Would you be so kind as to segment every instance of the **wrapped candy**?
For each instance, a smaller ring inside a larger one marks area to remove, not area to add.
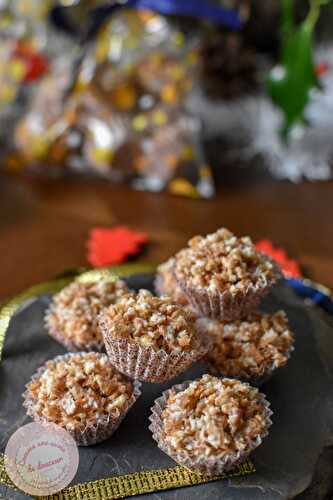
[[[0,140],[5,144],[10,142],[11,132],[16,121],[24,109],[33,87],[41,76],[44,75],[48,68],[48,61],[42,54],[37,51],[28,39],[22,40],[5,39],[0,42]]]
[[[54,4],[54,0],[1,0],[0,5],[0,129],[1,152],[3,157],[4,145],[11,144],[12,131],[16,121],[24,112],[39,82],[47,73],[55,58],[66,49],[69,58],[73,46],[67,37],[55,32],[51,25],[47,22],[50,10]]]
[[[0,3],[0,38],[8,41],[23,43],[22,52],[22,56],[24,48],[24,56],[31,57],[31,55],[42,54],[46,57],[53,57],[59,54],[66,44],[69,45],[69,40],[63,33],[56,31],[49,21],[50,12],[58,0],[2,0]]]
[[[28,113],[17,125],[15,138],[23,163],[40,170],[55,172],[77,171],[97,174],[114,181],[128,182],[133,188],[160,191],[165,189],[173,193],[197,197],[210,197],[214,190],[210,168],[206,165],[201,146],[201,121],[186,109],[186,101],[195,83],[198,56],[196,38],[185,37],[183,33],[169,24],[165,17],[146,11],[125,10],[116,14],[101,30],[95,43],[86,54],[70,94],[66,93],[73,76],[68,68],[58,67],[43,81]]]
[[[7,108],[15,102],[23,84],[31,82],[35,80],[45,72],[47,65],[46,61],[39,52],[40,47],[37,44],[33,36],[29,19],[18,15],[16,9],[21,2],[13,0],[12,2],[4,0],[0,5],[0,108],[0,114],[7,110]]]

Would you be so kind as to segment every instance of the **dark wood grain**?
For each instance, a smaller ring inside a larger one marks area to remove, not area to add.
[[[125,187],[114,186],[102,181],[72,178],[57,180],[1,176],[0,181],[0,236],[1,272],[0,300],[18,292],[28,286],[51,277],[69,267],[86,265],[85,246],[89,229],[96,225],[125,224],[148,233],[151,240],[140,259],[147,262],[161,262],[184,245],[193,234],[212,232],[220,226],[226,226],[240,235],[249,234],[256,240],[267,237],[287,249],[290,255],[300,260],[308,276],[333,288],[333,237],[332,220],[333,198],[333,182],[293,184],[286,182],[277,182],[267,178],[247,179],[246,175],[240,177],[238,171],[237,175],[226,176],[216,198],[212,200],[192,200],[168,195],[134,192]]]

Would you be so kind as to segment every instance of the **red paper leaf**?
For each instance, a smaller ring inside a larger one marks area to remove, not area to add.
[[[284,249],[278,247],[274,247],[273,243],[267,239],[257,241],[256,246],[257,250],[262,252],[269,256],[275,261],[279,264],[285,276],[288,277],[298,278],[302,277],[302,273],[299,265],[297,261],[290,258],[288,256]]]
[[[148,240],[148,238],[146,234],[133,231],[124,226],[117,226],[112,228],[103,228],[99,227],[93,228],[90,232],[89,239],[87,244],[88,250],[87,259],[93,267],[101,267],[124,262],[130,257],[139,253]]]

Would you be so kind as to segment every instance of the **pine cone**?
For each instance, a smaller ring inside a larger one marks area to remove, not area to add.
[[[252,91],[257,85],[256,73],[257,69],[256,62],[256,53],[254,49],[247,45],[241,33],[233,32],[219,31],[212,37],[203,42],[201,50],[201,70],[203,87],[209,97],[216,98],[230,99]]]

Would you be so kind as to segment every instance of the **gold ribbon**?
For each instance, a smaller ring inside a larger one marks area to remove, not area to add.
[[[248,475],[255,472],[255,465],[249,460],[247,460],[239,465],[233,470],[218,476],[208,476],[199,474],[192,472],[181,466],[137,472],[78,484],[67,488],[56,494],[48,496],[43,496],[33,497],[39,500],[112,500],[126,498],[132,496],[159,491],[196,485],[214,481]],[[0,455],[0,484],[10,487],[17,490],[15,486],[7,475],[4,463],[4,455]]]

